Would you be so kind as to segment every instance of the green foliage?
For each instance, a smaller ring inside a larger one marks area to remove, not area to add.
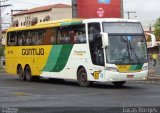
[[[4,56],[4,47],[2,46],[0,46],[0,57],[3,56]]]
[[[160,40],[160,18],[158,18],[154,26],[155,28],[155,29],[154,33],[157,39]]]

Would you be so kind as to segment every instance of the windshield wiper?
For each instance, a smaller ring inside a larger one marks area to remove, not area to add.
[[[131,41],[126,40],[121,36],[120,35],[121,39],[120,40],[125,43],[127,44],[128,51],[129,53],[128,52],[129,56],[129,60],[131,61],[132,52],[133,52],[139,64],[140,62],[140,60],[137,55],[130,42]],[[129,50],[130,47],[131,53]]]
[[[119,40],[121,41],[126,44],[127,44],[127,48],[128,56],[131,63],[131,58],[129,49],[128,40],[126,40],[122,37],[124,36],[120,36],[121,39]]]
[[[140,62],[141,64],[140,60],[137,55],[130,42],[129,40],[128,43],[130,47],[131,51],[131,55],[132,57],[132,52],[133,52],[139,64]]]

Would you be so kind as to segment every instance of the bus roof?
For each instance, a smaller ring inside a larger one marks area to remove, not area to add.
[[[116,18],[94,18],[90,19],[86,19],[82,22],[85,23],[99,22],[138,22],[140,21],[130,19]]]
[[[17,27],[13,27],[8,29],[7,32],[17,31],[30,30],[38,29],[47,28],[55,27],[60,26],[75,25],[81,24],[84,23],[99,22],[139,22],[136,20],[123,19],[111,18],[98,18],[86,19],[75,18],[71,19],[65,19],[53,21],[51,21],[39,23],[33,26]]]
[[[82,24],[83,20],[84,19],[80,19],[76,18],[78,19],[66,19],[54,21],[51,21],[39,23],[33,26],[18,27],[13,27],[8,29],[7,32],[18,31],[29,30],[40,29],[45,28],[49,28],[58,26],[62,26],[73,25]]]

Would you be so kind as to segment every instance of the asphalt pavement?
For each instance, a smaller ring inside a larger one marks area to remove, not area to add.
[[[110,83],[96,83],[91,87],[86,88],[78,86],[78,83],[75,81],[62,81],[42,79],[38,81],[33,82],[21,81],[16,77],[18,76],[9,75],[4,72],[0,72],[0,106],[2,106],[1,110],[14,109],[20,111],[24,111],[21,113],[52,113],[56,110],[56,113],[64,112],[77,113],[82,112],[82,110],[92,113],[102,113],[106,111],[113,113],[119,112],[119,113],[123,112],[123,107],[129,107],[127,106],[134,107],[141,106],[146,107],[150,106],[151,107],[160,106],[160,81],[136,81],[128,82],[122,87],[118,88],[114,86]],[[38,110],[37,112],[33,109]],[[10,107],[12,108],[5,108]]]

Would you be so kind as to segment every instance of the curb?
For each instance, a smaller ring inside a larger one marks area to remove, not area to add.
[[[160,80],[160,76],[150,76],[150,78],[149,76],[147,80],[153,80],[157,81]]]

